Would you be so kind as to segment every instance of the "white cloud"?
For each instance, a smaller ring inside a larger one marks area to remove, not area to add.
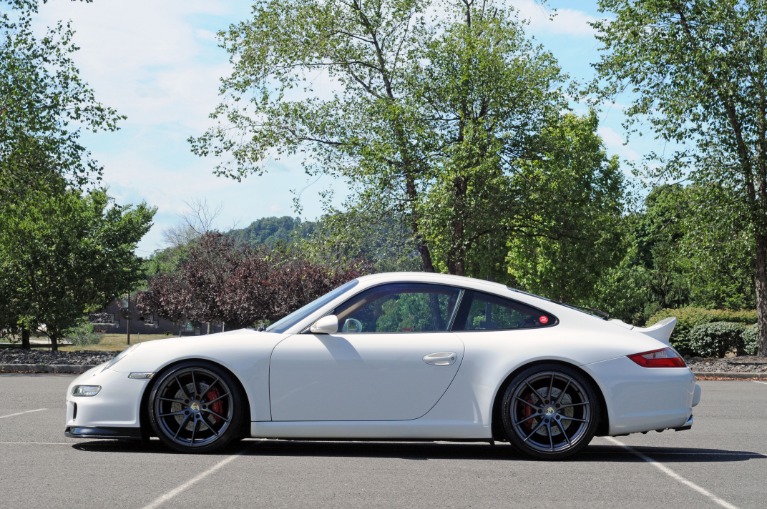
[[[623,159],[633,162],[638,162],[641,158],[640,154],[627,145],[625,137],[612,128],[605,126],[600,126],[598,129],[598,134],[602,139],[609,154],[616,154]]]
[[[179,223],[179,216],[187,212],[189,202],[203,199],[213,206],[223,205],[218,227],[244,226],[260,217],[278,214],[293,214],[291,189],[302,191],[303,217],[313,219],[320,213],[318,192],[334,183],[327,180],[315,183],[315,179],[304,174],[299,157],[269,162],[270,174],[237,182],[213,176],[211,162],[191,155],[186,139],[191,135],[199,135],[212,124],[208,116],[218,103],[219,78],[229,74],[228,54],[218,47],[215,32],[250,15],[251,2],[246,0],[97,0],[92,3],[50,0],[40,8],[40,25],[50,25],[59,19],[72,19],[80,51],[74,57],[83,77],[95,90],[98,99],[128,117],[118,132],[83,136],[96,159],[105,167],[104,182],[118,203],[137,203],[143,200],[159,209],[155,221],[156,225],[140,245],[139,254],[146,255],[163,246],[162,231]],[[573,2],[551,1],[546,5],[563,4],[553,21],[549,20],[549,10],[533,0],[508,0],[530,23],[531,33],[566,36],[568,48],[584,43],[586,35],[593,35],[587,21],[593,19],[579,2],[577,9],[570,8]],[[625,147],[616,131],[600,129],[608,149],[635,160],[637,156]],[[338,86],[326,72],[318,72],[308,78],[315,89],[331,93]],[[339,191],[337,201],[345,197]]]
[[[153,125],[171,122],[190,128],[197,128],[217,103],[218,78],[228,71],[227,55],[216,47],[214,30],[228,25],[231,20],[222,17],[214,29],[195,27],[191,20],[200,16],[208,17],[215,26],[216,16],[230,16],[237,2],[214,2],[167,0],[160,2],[148,0],[103,0],[88,4],[66,0],[52,0],[41,7],[41,21],[49,26],[59,19],[72,19],[76,33],[75,40],[81,49],[75,57],[82,74],[97,93],[99,100],[129,117],[131,124]]]
[[[594,35],[594,31],[588,23],[597,19],[583,11],[567,8],[551,9],[534,0],[512,0],[508,3],[518,10],[521,18],[529,20],[531,33],[545,33],[555,35],[565,35],[590,37]]]

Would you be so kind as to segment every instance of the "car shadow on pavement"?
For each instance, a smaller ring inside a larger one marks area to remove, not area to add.
[[[506,442],[496,444],[469,442],[357,442],[247,439],[230,445],[217,454],[239,454],[245,456],[263,456],[350,457],[393,458],[415,460],[451,459],[462,460],[533,461],[513,450]],[[610,462],[633,463],[647,461],[636,453],[655,461],[663,463],[715,463],[767,459],[763,454],[747,451],[735,451],[719,449],[652,447],[633,447],[629,450],[621,446],[603,445],[591,445],[565,462]],[[81,451],[95,453],[121,453],[176,454],[157,440],[151,440],[147,442],[100,440],[73,444],[73,448]]]

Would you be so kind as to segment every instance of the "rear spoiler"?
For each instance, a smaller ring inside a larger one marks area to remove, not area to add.
[[[676,324],[677,320],[675,317],[668,317],[649,327],[645,328],[641,328],[637,327],[632,330],[642,333],[669,345],[670,343],[670,337]]]

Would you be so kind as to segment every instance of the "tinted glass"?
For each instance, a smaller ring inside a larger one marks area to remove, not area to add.
[[[358,295],[338,308],[335,313],[338,317],[341,332],[346,333],[360,332],[367,333],[429,332],[446,331],[450,325],[461,290],[456,288],[437,285],[399,283],[384,285],[372,288]]]
[[[477,292],[472,292],[469,296],[468,311],[465,318],[461,317],[461,323],[456,324],[455,330],[506,330],[542,327],[555,325],[557,321],[556,317],[545,312],[519,302],[488,294]]]

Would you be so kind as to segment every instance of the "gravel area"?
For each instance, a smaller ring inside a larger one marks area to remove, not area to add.
[[[20,365],[26,366],[22,371],[38,371],[32,368],[38,366],[47,366],[51,368],[46,371],[58,372],[55,366],[94,366],[110,360],[117,353],[111,352],[52,352],[48,350],[37,348],[27,351],[16,348],[0,348],[0,366],[5,365],[9,366]],[[713,378],[725,373],[746,374],[767,374],[767,357],[740,356],[721,359],[713,358],[687,358],[687,363],[694,372],[704,376],[709,372]]]
[[[695,373],[711,373],[715,372],[724,373],[767,373],[767,357],[741,356],[734,356],[721,359],[717,358],[700,358],[698,357],[686,359],[687,363]]]
[[[16,348],[2,348],[0,351],[0,364],[7,364],[12,365],[16,364],[33,365],[75,365],[79,366],[88,365],[97,365],[107,361],[117,354],[114,352],[52,352],[48,350],[38,348],[34,348],[30,350],[23,350]]]

